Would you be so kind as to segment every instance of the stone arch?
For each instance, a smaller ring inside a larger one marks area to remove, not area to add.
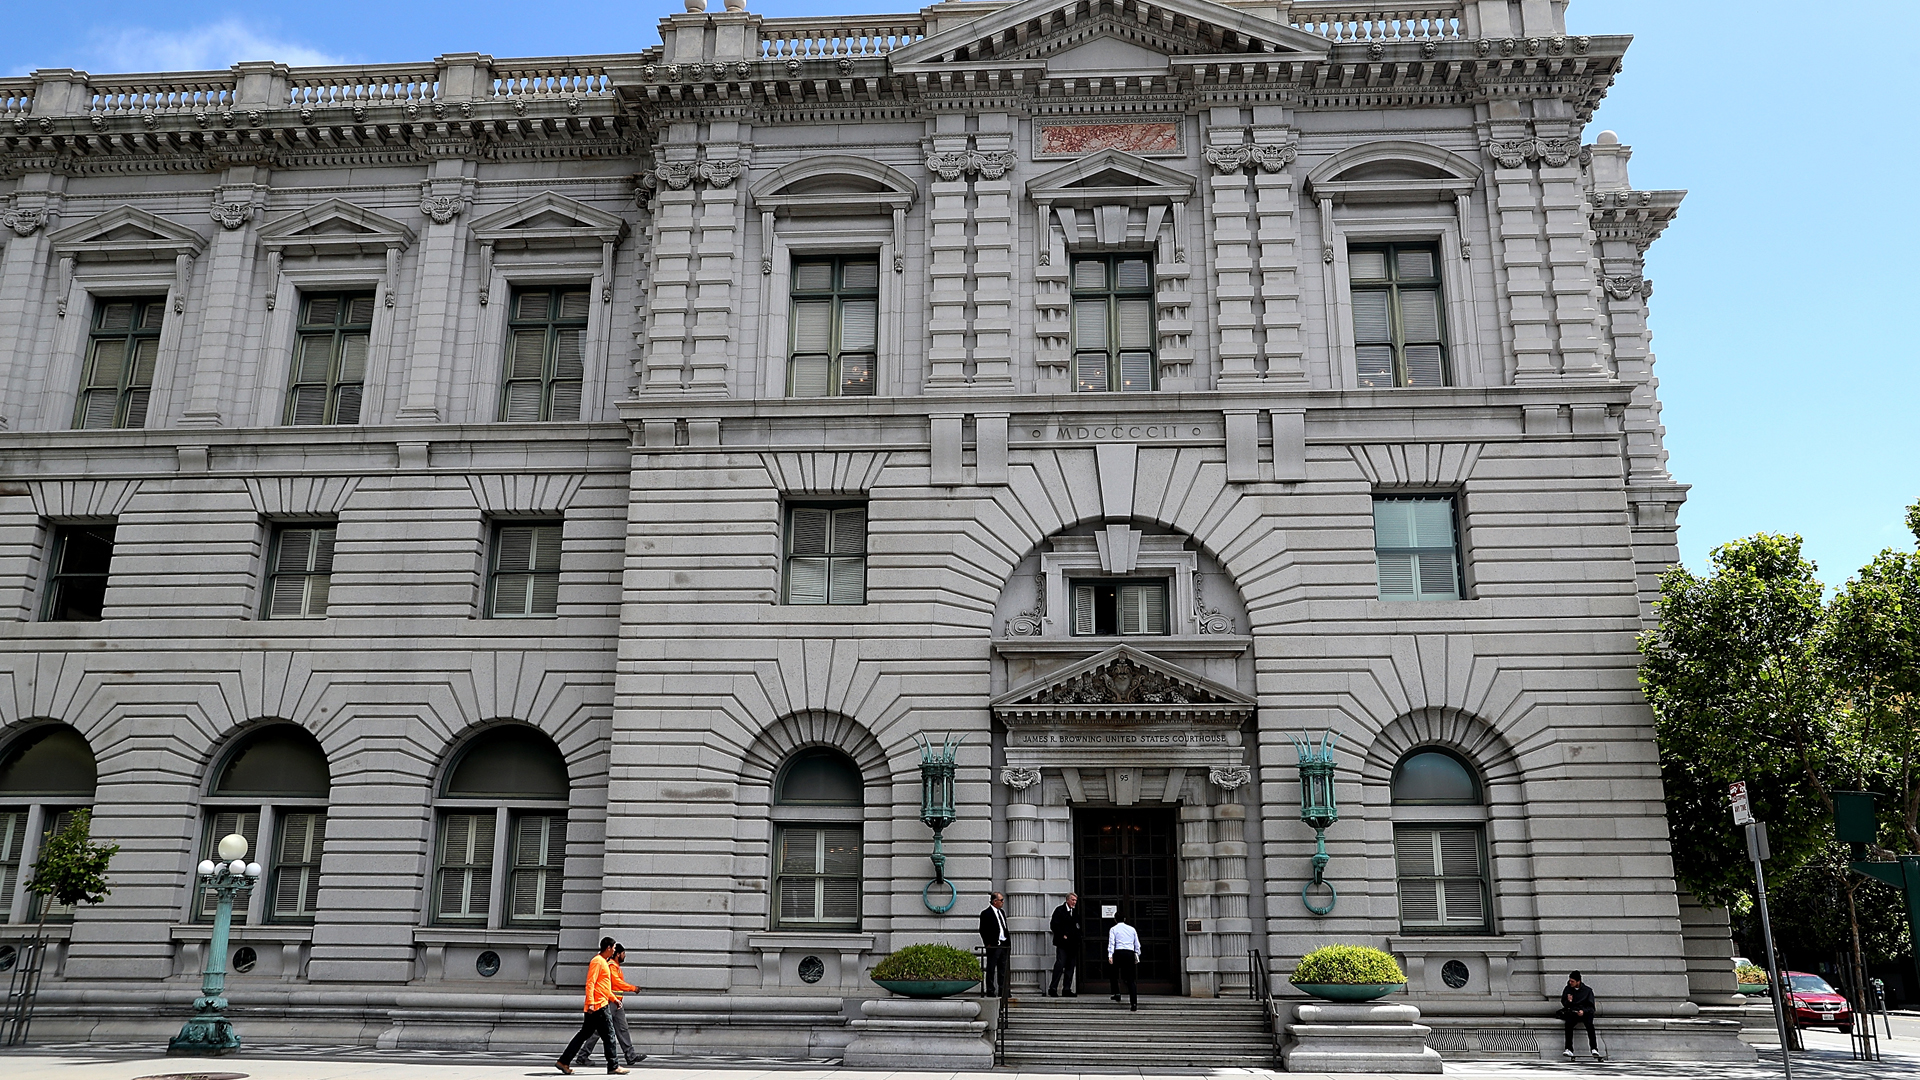
[[[32,796],[79,796],[84,789],[84,798],[91,800],[98,789],[98,754],[90,740],[74,726],[58,720],[39,718],[20,722],[0,732],[0,798],[11,795]],[[87,760],[80,762],[78,752],[84,746]]]
[[[742,793],[742,802],[757,805],[770,802],[773,783],[785,762],[798,752],[811,747],[824,747],[840,751],[853,760],[868,788],[888,783],[892,777],[885,749],[865,726],[843,714],[821,710],[811,710],[789,714],[768,724],[749,745],[741,758],[740,777],[743,787],[760,792],[764,797],[755,800]]]
[[[1165,568],[1172,576],[1169,634],[1184,636],[1236,635],[1250,632],[1245,598],[1224,561],[1197,537],[1186,531],[1141,518],[1115,520],[1097,517],[1061,528],[1034,541],[1009,569],[996,604],[992,632],[996,639],[1072,637],[1071,612],[1054,609],[1072,601],[1059,577],[1135,574]]]
[[[324,745],[314,733],[297,722],[277,717],[257,718],[236,728],[210,745],[204,761],[199,790],[204,795],[235,794],[218,790],[227,772],[246,767],[242,757],[257,749],[283,760],[261,764],[299,768],[308,763],[295,760],[301,750],[310,751],[324,771],[326,790],[319,793],[321,799],[328,797],[332,782],[332,760]],[[272,796],[273,792],[266,788],[245,790],[246,795]],[[269,742],[282,733],[290,737],[282,746],[272,747]]]
[[[850,193],[905,195],[910,199],[917,194],[917,187],[907,175],[876,160],[848,155],[811,155],[779,168],[752,185],[751,192],[755,200],[818,194],[817,189],[833,187],[854,189]],[[837,178],[843,181],[837,185],[830,182]]]
[[[1395,767],[1413,750],[1429,745],[1450,751],[1478,774],[1484,796],[1491,805],[1496,787],[1513,785],[1512,796],[1518,801],[1517,787],[1522,779],[1517,754],[1508,740],[1494,727],[1478,717],[1449,707],[1426,707],[1406,713],[1381,728],[1363,754],[1360,770],[1364,784],[1390,785]]]
[[[1309,185],[1345,178],[1351,173],[1361,173],[1354,179],[1375,179],[1369,169],[1399,164],[1412,174],[1404,179],[1448,179],[1474,181],[1481,176],[1481,169],[1468,159],[1438,146],[1407,140],[1377,140],[1348,148],[1326,158],[1308,173]]]
[[[448,741],[431,774],[433,795],[438,797],[444,794],[448,784],[470,751],[480,746],[482,742],[498,733],[527,738],[537,737],[556,754],[565,772],[569,793],[577,776],[578,754],[571,755],[552,734],[533,724],[514,718],[498,718],[472,725],[454,734]]]

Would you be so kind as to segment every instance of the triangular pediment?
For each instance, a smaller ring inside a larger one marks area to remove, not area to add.
[[[1258,16],[1205,0],[1157,0],[1151,3],[1109,0],[1024,0],[943,31],[890,54],[889,59],[896,72],[945,65],[1044,61],[1051,70],[1058,61],[1073,64],[1091,61],[1094,55],[1068,60],[1105,38],[1128,49],[1106,49],[1125,53],[1148,67],[1166,67],[1165,57],[1253,53],[1322,58],[1332,49],[1330,40]]]
[[[1117,645],[998,697],[991,704],[996,713],[1030,713],[1040,710],[1121,710],[1144,713],[1201,711],[1240,714],[1250,711],[1256,703],[1248,696],[1128,645]]]
[[[198,254],[207,244],[204,237],[180,224],[127,204],[52,233],[49,238],[55,251],[63,255],[134,258],[170,258],[180,254]]]
[[[1089,154],[1031,180],[1026,187],[1028,198],[1034,201],[1065,205],[1081,202],[1156,200],[1161,201],[1183,201],[1192,197],[1195,184],[1191,176],[1126,152],[1112,149]]]
[[[545,191],[478,219],[471,226],[476,239],[498,245],[522,244],[529,246],[581,246],[617,242],[626,231],[627,223],[617,215],[550,191]]]
[[[383,253],[387,248],[403,248],[413,241],[413,231],[403,223],[372,210],[340,199],[329,199],[298,212],[280,217],[262,227],[259,234],[262,243],[270,249],[288,253],[361,254]]]

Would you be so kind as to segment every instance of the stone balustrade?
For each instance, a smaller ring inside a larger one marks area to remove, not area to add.
[[[880,56],[923,39],[927,32],[924,20],[918,17],[859,16],[835,19],[792,18],[763,20],[760,26],[760,59],[773,60]]]
[[[34,80],[22,78],[0,80],[0,117],[24,117],[31,112],[33,102],[35,85]]]
[[[1337,41],[1448,40],[1469,37],[1463,3],[1374,6],[1357,5],[1348,0],[1305,0],[1293,4],[1288,10],[1288,22],[1295,28]]]
[[[436,100],[440,95],[440,65],[404,64],[293,69],[287,77],[288,90],[286,104],[296,107],[365,107],[416,104]]]
[[[235,101],[236,77],[233,72],[205,72],[162,76],[145,75],[96,77],[88,80],[87,111],[108,116],[122,115],[179,114],[205,110],[230,108]]]

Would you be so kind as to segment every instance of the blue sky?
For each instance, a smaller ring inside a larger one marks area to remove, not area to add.
[[[1700,568],[1712,546],[1757,531],[1799,532],[1829,585],[1837,585],[1884,546],[1910,546],[1902,508],[1920,498],[1920,359],[1915,324],[1920,318],[1920,141],[1908,104],[1920,63],[1897,35],[1913,23],[1915,0],[1858,0],[1832,9],[1768,0],[1574,0],[1569,32],[1636,34],[1624,71],[1586,135],[1612,128],[1632,147],[1635,187],[1689,189],[1680,217],[1650,254],[1648,274],[1657,284],[1652,317],[1672,472],[1693,489],[1680,521],[1683,559]],[[654,43],[658,19],[681,6],[575,0],[547,19],[518,4],[340,2],[261,15],[215,15],[202,6],[97,0],[91,3],[18,5],[0,41],[0,72],[71,66],[97,72],[222,68],[238,60],[272,59],[295,64],[396,62],[472,50],[503,57],[629,51]],[[776,16],[908,9],[906,4],[748,0],[753,10]]]

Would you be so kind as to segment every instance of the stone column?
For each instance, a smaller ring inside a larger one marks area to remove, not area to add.
[[[1490,211],[1507,281],[1516,384],[1538,383],[1556,380],[1550,271],[1546,266],[1538,200],[1530,162],[1536,154],[1532,134],[1516,103],[1494,102],[1495,118],[1490,125],[1488,152],[1494,166]]]
[[[925,390],[930,393],[963,389],[967,383],[968,295],[967,291],[968,157],[968,137],[956,129],[964,117],[942,113],[935,118],[936,132],[930,140],[927,166],[932,175],[928,205],[928,319],[930,342]]]
[[[1260,285],[1267,385],[1306,387],[1307,382],[1300,302],[1297,189],[1291,167],[1298,153],[1291,128],[1278,124],[1253,128]],[[1266,109],[1256,106],[1256,120]]]
[[[1015,219],[1012,171],[1017,158],[1012,149],[1013,118],[1004,114],[990,114],[980,117],[981,130],[975,137],[975,149],[968,162],[975,170],[973,220],[973,368],[971,384],[974,389],[1012,393],[1013,260]]]
[[[206,298],[198,348],[192,360],[187,398],[175,421],[181,427],[243,426],[279,420],[235,414],[231,393],[240,380],[239,369],[247,351],[247,338],[259,320],[251,309],[257,298],[251,285],[258,248],[256,225],[265,202],[270,172],[262,167],[243,165],[230,168],[212,197],[210,216],[220,227],[207,250]]]
[[[1186,919],[1202,919],[1204,924],[1212,922],[1216,913],[1213,895],[1215,886],[1213,865],[1212,808],[1206,805],[1182,804],[1179,808],[1181,886],[1179,915]],[[1217,995],[1219,959],[1215,952],[1214,939],[1208,934],[1184,934],[1184,924],[1177,922],[1174,929],[1182,940],[1189,997],[1212,997]]]
[[[35,301],[46,297],[50,267],[48,236],[58,217],[65,177],[54,173],[30,173],[20,178],[10,204],[0,211],[0,223],[7,231],[5,246],[0,248],[0,311],[13,312],[17,317],[0,320],[0,431],[20,429],[27,402],[33,399],[34,345],[46,337],[36,328],[39,322],[52,316],[53,305]]]
[[[682,392],[688,355],[687,336],[691,328],[692,277],[695,217],[697,193],[693,186],[694,147],[688,145],[663,147],[663,158],[651,175],[657,189],[652,212],[654,227],[650,274],[651,286],[641,390],[643,394],[676,394]],[[669,130],[669,137],[683,133]]]
[[[741,216],[744,212],[737,179],[745,172],[749,134],[744,125],[716,120],[710,124],[705,156],[696,169],[698,198],[696,212],[697,238],[692,254],[691,297],[691,352],[687,387],[691,394],[727,397],[735,347],[737,276],[741,264],[736,252],[744,232]]]
[[[447,371],[452,361],[463,295],[462,285],[467,244],[464,227],[457,221],[471,201],[474,184],[465,160],[457,157],[443,157],[431,162],[428,179],[422,184],[420,208],[425,220],[417,248],[418,258],[413,296],[414,311],[412,339],[408,351],[404,397],[395,419],[404,423],[436,423],[446,419],[443,392]]]
[[[1008,923],[1014,946],[1010,966],[1011,983],[1017,990],[1043,992],[1052,957],[1047,928],[1052,905],[1046,891],[1039,800],[1041,789],[1037,770],[1003,769],[1000,776],[1007,789],[1004,893],[1007,897]]]
[[[1212,246],[1220,363],[1216,384],[1221,389],[1258,385],[1255,359],[1260,350],[1255,331],[1260,321],[1255,281],[1254,238],[1250,223],[1253,207],[1249,204],[1245,167],[1251,159],[1252,148],[1247,144],[1238,106],[1212,109],[1214,125],[1205,133],[1209,145],[1202,156],[1211,167],[1208,177],[1211,193],[1209,238]]]
[[[1571,119],[1537,120],[1534,147],[1539,157],[1540,188],[1555,326],[1563,378],[1584,381],[1603,381],[1611,378],[1603,357],[1594,241],[1589,217],[1587,197],[1583,189],[1575,124]]]

